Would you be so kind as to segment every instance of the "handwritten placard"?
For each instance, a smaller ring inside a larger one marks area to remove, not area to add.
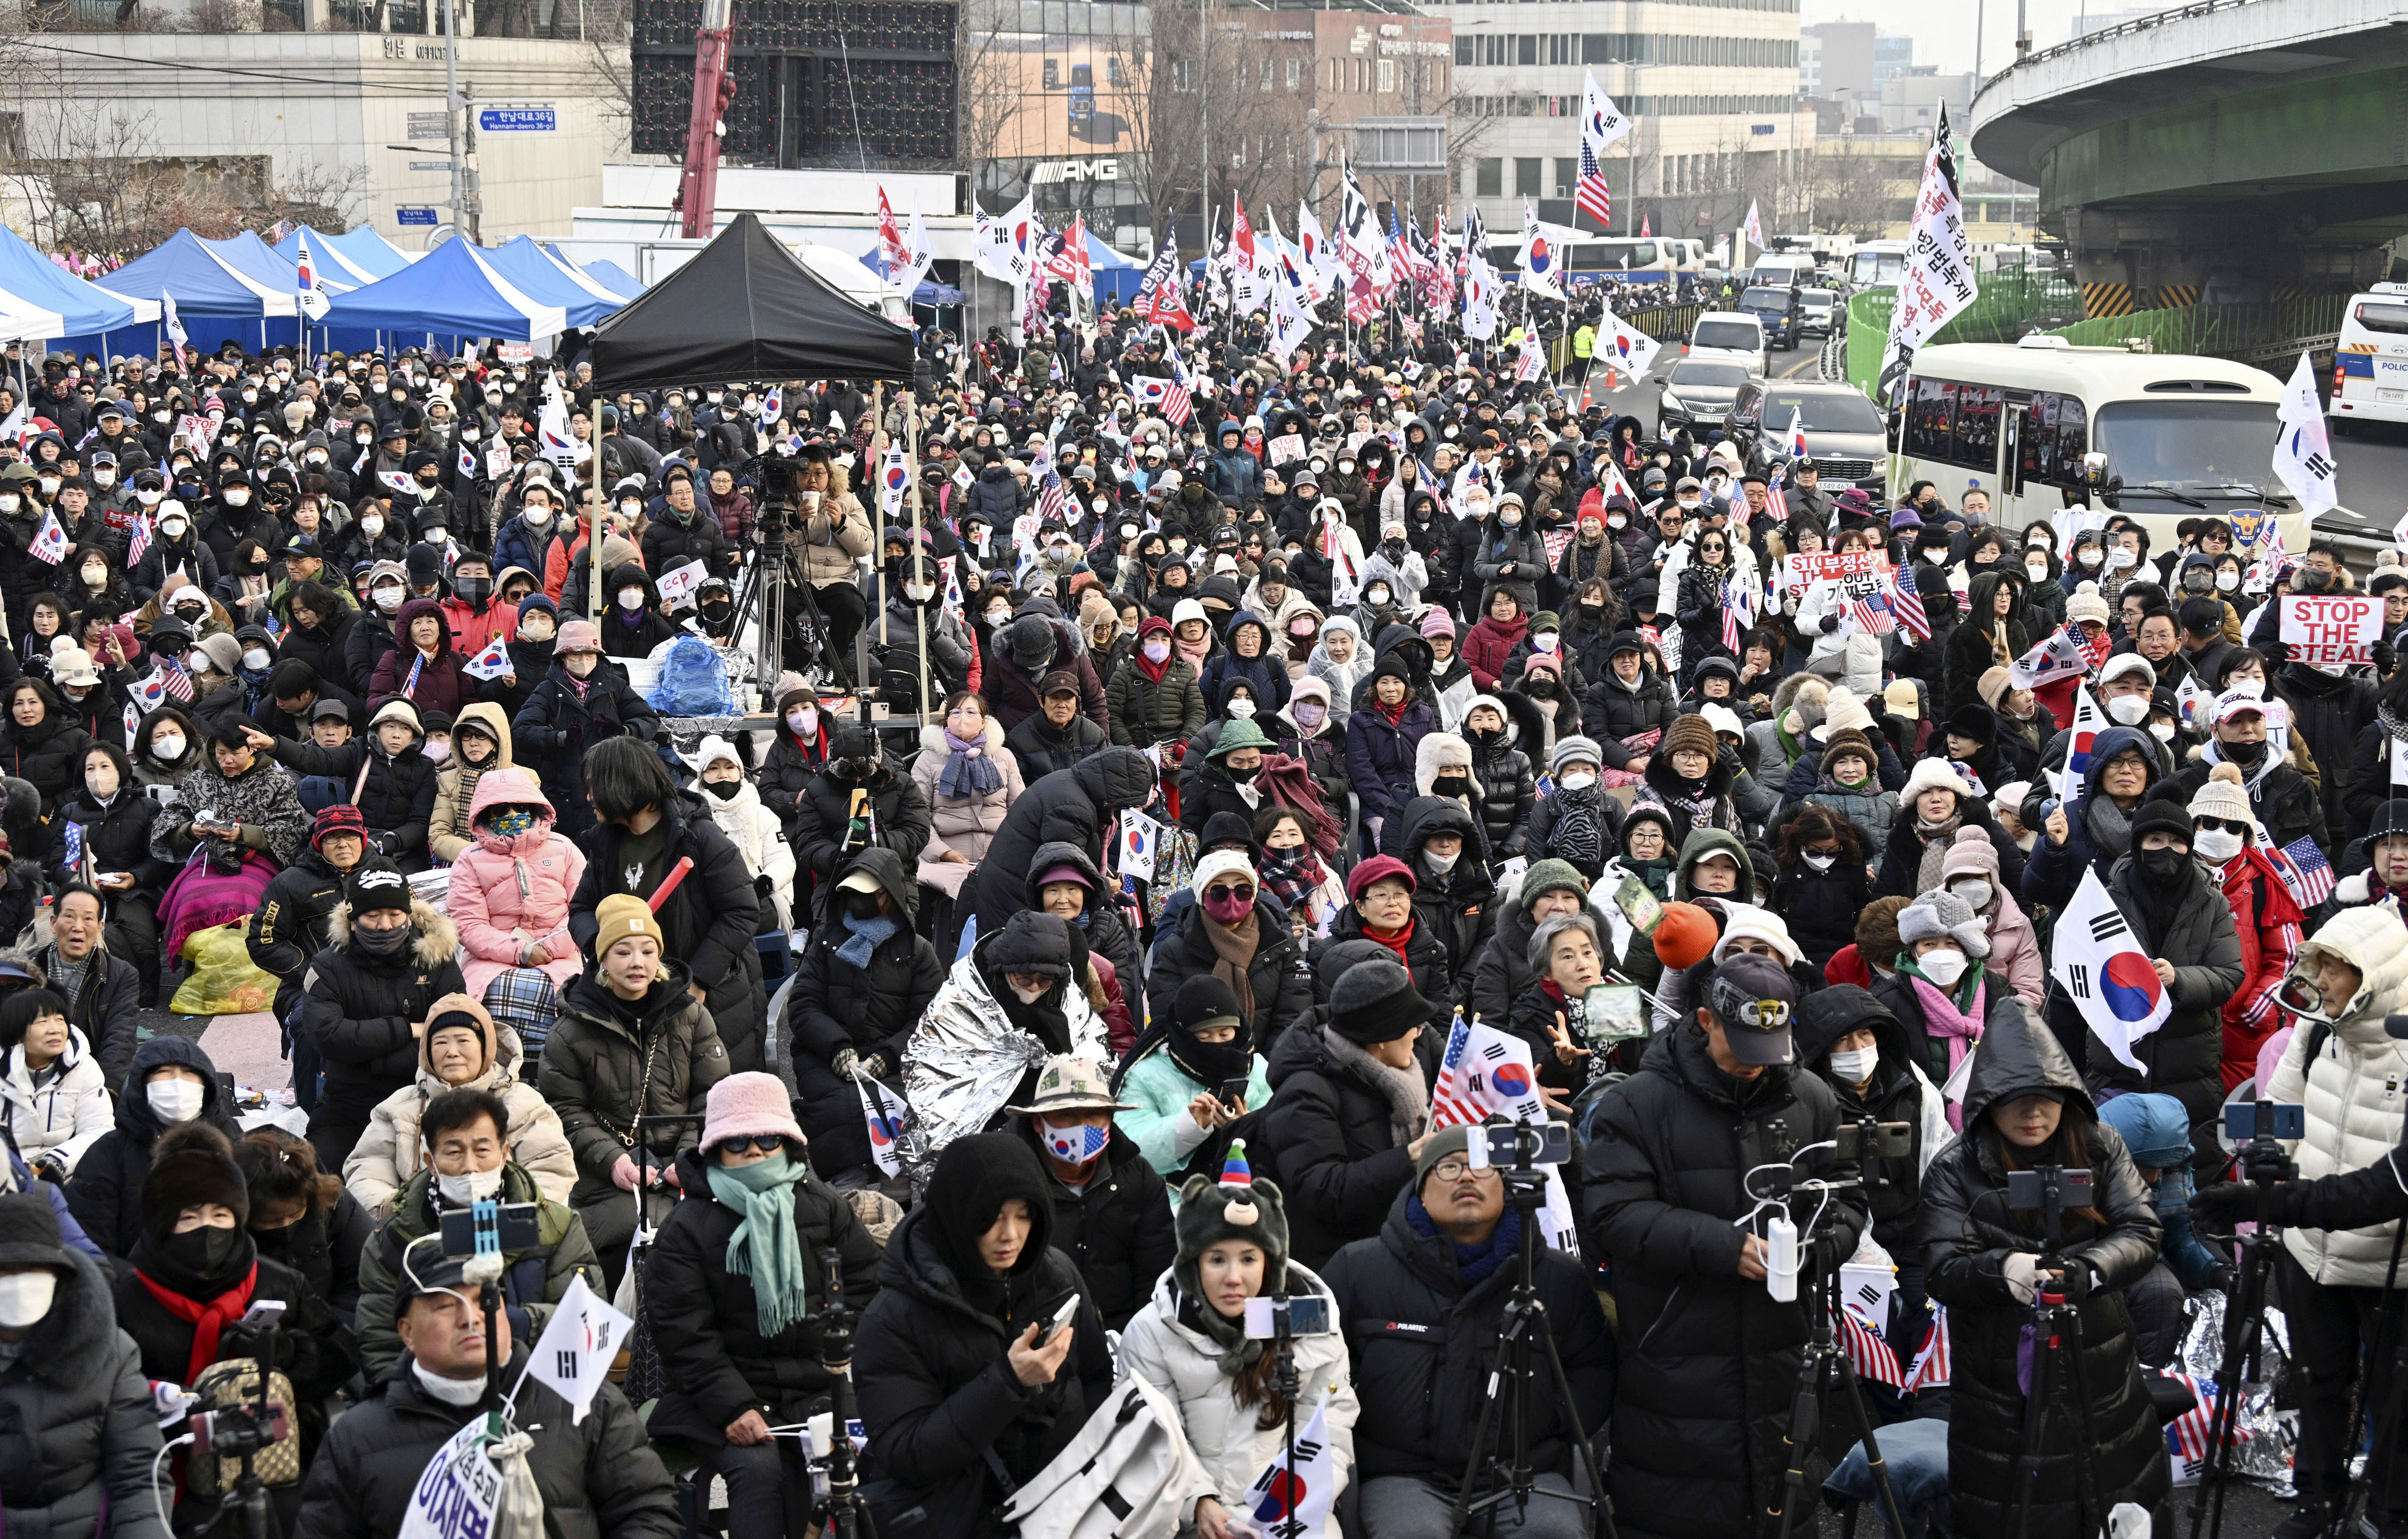
[[[2372,645],[2381,638],[2383,600],[2370,596],[2292,595],[2282,597],[2280,638],[2288,649],[2289,660],[2313,665],[2371,663]]]
[[[1304,458],[1306,452],[1305,440],[1299,434],[1286,434],[1270,439],[1268,445],[1268,462],[1275,467]]]

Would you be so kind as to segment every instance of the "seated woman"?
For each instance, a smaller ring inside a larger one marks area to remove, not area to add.
[[[36,1174],[60,1184],[69,1180],[85,1152],[116,1126],[115,1109],[102,1071],[81,1033],[68,1024],[64,999],[46,986],[15,991],[0,1003],[0,1041],[11,1043],[0,1058],[0,1078],[7,1086],[7,1118],[15,1147]]]
[[[945,979],[945,968],[933,943],[912,928],[918,889],[893,851],[874,846],[852,856],[831,893],[810,943],[796,949],[796,971],[786,1017],[797,1093],[809,1129],[810,1158],[824,1179],[877,1179],[856,1076],[879,1080],[898,1096],[904,1045]]]
[[[1114,1058],[1126,1052],[1140,1035],[1134,1022],[1147,1017],[1140,944],[1094,863],[1077,843],[1059,840],[1039,846],[1032,862],[1029,883],[1029,907],[1062,917],[1081,931],[1088,949],[1088,961],[1107,1001],[1101,1008],[1107,1023],[1108,1046]]]
[[[419,1040],[419,1063],[414,1083],[393,1093],[375,1108],[368,1127],[345,1162],[342,1184],[379,1223],[389,1216],[401,1191],[423,1165],[420,1124],[426,1106],[438,1095],[463,1088],[487,1091],[501,1100],[509,1114],[508,1157],[533,1176],[546,1199],[566,1203],[577,1178],[576,1164],[558,1115],[533,1086],[520,1077],[522,1056],[515,1034],[498,1028],[490,1013],[466,993],[435,1000]]]
[[[1444,939],[1416,918],[1413,899],[1419,884],[1412,868],[1395,856],[1383,855],[1358,863],[1347,878],[1348,905],[1332,922],[1327,939],[1312,947],[1316,994],[1326,996],[1332,978],[1325,977],[1319,963],[1331,948],[1351,940],[1369,939],[1387,948],[1411,973],[1416,992],[1430,1000],[1448,1000],[1453,992],[1453,965]]]
[[[1507,1027],[1528,1045],[1541,1086],[1575,1094],[1586,1086],[1594,1065],[1600,1073],[1606,1067],[1588,1047],[1584,997],[1589,987],[1602,981],[1608,948],[1598,914],[1584,908],[1549,916],[1532,931],[1525,955],[1535,980],[1515,999]]]
[[[586,857],[578,845],[556,830],[554,809],[529,771],[512,767],[493,769],[480,776],[469,812],[472,842],[455,855],[445,909],[468,956],[461,970],[467,994],[482,1001],[498,1025],[515,1033],[529,1058],[538,1057],[559,1011],[557,990],[581,971],[581,959],[568,926],[570,901],[585,870]]]
[[[1326,936],[1347,901],[1343,882],[1322,860],[1299,814],[1290,808],[1273,805],[1255,814],[1252,835],[1264,853],[1259,874],[1263,887],[1286,910],[1292,932],[1301,941]]]
[[[235,1159],[243,1173],[251,1203],[247,1228],[260,1257],[287,1265],[330,1305],[344,1327],[351,1330],[360,1296],[359,1263],[375,1226],[366,1210],[343,1187],[340,1178],[319,1170],[313,1147],[305,1140],[271,1125],[252,1129],[235,1143]]]
[[[1246,1335],[1246,1301],[1265,1294],[1330,1298],[1323,1281],[1290,1257],[1289,1227],[1282,1191],[1267,1179],[1223,1186],[1209,1173],[1191,1174],[1181,1193],[1176,1259],[1122,1336],[1122,1369],[1162,1391],[1179,1408],[1181,1428],[1204,1472],[1182,1517],[1198,1535],[1234,1532],[1229,1518],[1258,1474],[1283,1455],[1290,1421],[1312,1423],[1319,1413],[1330,1439],[1340,1492],[1353,1476],[1354,1423],[1359,1410],[1343,1332],[1295,1337],[1294,1357],[1306,1402],[1289,1406],[1275,1385],[1276,1356],[1268,1343]],[[1338,1539],[1340,1523],[1333,1508],[1319,1539]]]
[[[453,864],[475,843],[471,826],[478,785],[486,771],[511,768],[513,748],[508,714],[500,704],[488,700],[466,706],[453,725],[452,762],[440,768],[436,776],[437,791],[429,825],[428,848],[435,860]]]
[[[1232,985],[1217,976],[1197,975],[1182,983],[1166,1018],[1157,1021],[1121,1066],[1113,1092],[1133,1107],[1113,1119],[1135,1141],[1148,1162],[1174,1186],[1190,1168],[1211,1171],[1219,1166],[1212,1154],[1227,1143],[1215,1132],[1269,1103],[1268,1067],[1241,1014]],[[1195,1164],[1200,1152],[1207,1163]]]
[[[772,1074],[735,1074],[710,1086],[700,1143],[679,1154],[676,1167],[681,1198],[654,1239],[644,1275],[643,1308],[667,1386],[648,1421],[650,1435],[680,1438],[693,1448],[704,1469],[727,1480],[730,1534],[803,1533],[810,1529],[810,1476],[794,1442],[770,1433],[827,1408],[831,1377],[824,1369],[818,1315],[826,1302],[821,1253],[837,1251],[847,1305],[860,1308],[876,1289],[881,1249],[844,1198],[814,1177],[782,1084]]]
[[[697,784],[714,822],[736,847],[761,897],[761,932],[784,931],[794,927],[796,856],[786,838],[781,819],[766,806],[732,744],[715,734],[706,737],[687,761],[697,774]]]
[[[964,690],[947,698],[942,724],[924,726],[911,776],[930,812],[931,833],[919,856],[918,880],[957,899],[962,883],[974,870],[1024,785],[1017,760],[1004,745],[1004,728],[988,715],[981,697]]]
[[[562,991],[562,1013],[540,1065],[543,1098],[559,1115],[576,1158],[579,1176],[570,1199],[604,1262],[614,1292],[637,1226],[638,1117],[698,1112],[710,1086],[729,1074],[728,1057],[709,1011],[695,995],[687,964],[667,956],[663,930],[645,900],[621,892],[602,899],[595,911],[595,966]],[[666,1160],[695,1142],[691,1127],[645,1129],[641,1140],[652,1157],[643,1172],[657,1197],[666,1197]]]

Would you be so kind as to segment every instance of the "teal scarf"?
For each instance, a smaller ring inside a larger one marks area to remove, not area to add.
[[[808,1168],[783,1153],[744,1166],[710,1165],[707,1173],[712,1196],[743,1217],[727,1244],[726,1263],[729,1273],[749,1278],[755,1292],[757,1329],[763,1339],[772,1339],[809,1314],[808,1287],[794,1212],[794,1188],[808,1176]]]

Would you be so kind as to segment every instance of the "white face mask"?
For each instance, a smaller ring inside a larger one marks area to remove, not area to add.
[[[151,751],[153,757],[163,762],[172,762],[181,756],[186,746],[183,739],[179,736],[164,732],[154,735]]]
[[[374,601],[379,609],[387,612],[396,612],[403,600],[403,592],[400,588],[380,587],[373,590]]]
[[[465,1408],[477,1404],[482,1398],[488,1386],[482,1374],[471,1379],[454,1379],[434,1373],[423,1364],[412,1359],[412,1371],[419,1384],[433,1399],[456,1408]]]
[[[384,520],[380,516],[371,514],[362,517],[359,522],[359,527],[365,536],[373,539],[380,535],[385,526]]]
[[[644,602],[644,591],[640,588],[624,588],[617,593],[617,602],[622,609],[631,611],[641,610]]]
[[[1559,638],[1556,633],[1537,633],[1531,639],[1534,649],[1541,654],[1553,654],[1556,649]]]
[[[1817,872],[1827,871],[1834,866],[1837,856],[1832,855],[1821,855],[1807,853],[1802,857],[1809,868]]]
[[[12,1330],[25,1330],[38,1323],[50,1313],[56,1292],[57,1273],[47,1268],[0,1277],[0,1326]]]
[[[1992,899],[1994,890],[1990,883],[1979,880],[1969,880],[1952,885],[1950,889],[1978,913],[1986,909]]]
[[[2076,557],[2078,564],[2087,568],[2095,568],[2100,565],[2103,558],[2102,553],[2094,548],[2086,548],[2079,553]]]
[[[1450,873],[1459,861],[1461,852],[1442,856],[1425,848],[1423,858],[1432,871],[1437,874],[1443,875]]]
[[[2225,688],[2229,691],[2238,691],[2260,699],[2264,698],[2265,683],[2262,678],[2250,676],[2229,678],[2225,683]]]
[[[256,671],[264,670],[268,668],[272,660],[270,654],[264,649],[252,648],[245,651],[242,654],[242,663],[245,668]]]
[[[1050,990],[1051,985],[1032,990],[1023,988],[1016,985],[1009,985],[1010,991],[1025,1005],[1033,1005]]]
[[[2109,556],[2110,564],[2114,568],[2120,569],[2131,568],[2138,563],[2138,554],[2127,548],[2119,546]]]
[[[438,1175],[437,1179],[437,1189],[445,1202],[455,1207],[495,1197],[502,1190],[503,1172],[499,1167],[490,1172],[472,1172],[455,1175]]]
[[[1963,975],[1968,965],[1967,958],[1962,952],[1952,948],[1946,948],[1924,955],[1915,959],[1917,967],[1927,978],[1943,988],[1952,987]]]
[[[192,1120],[201,1113],[206,1094],[205,1086],[181,1079],[152,1081],[145,1086],[146,1101],[164,1123],[179,1124]]]
[[[1249,698],[1234,698],[1228,703],[1227,710],[1230,716],[1237,719],[1250,719],[1255,714],[1257,708],[1256,703]]]
[[[2150,725],[2149,731],[2159,742],[2171,744],[2175,737],[2175,728],[2171,723],[2157,723]]]
[[[2243,836],[2223,828],[2197,831],[2193,842],[2194,852],[2211,865],[2221,866],[2238,855],[2243,847]]]
[[[1863,1084],[1870,1079],[1878,1062],[1878,1047],[1868,1047],[1861,1050],[1831,1053],[1829,1059],[1832,1074],[1841,1083],[1852,1086]]]
[[[2027,562],[2028,576],[2032,583],[2037,583],[2047,581],[2048,568],[2044,561]]]
[[[2143,695],[2128,695],[2116,698],[2107,703],[2107,712],[2114,722],[2126,726],[2139,726],[2146,720],[2150,708],[2150,698]]]
[[[1598,777],[1592,772],[1584,770],[1569,771],[1558,778],[1557,783],[1562,789],[1572,791],[1583,790],[1595,784]]]
[[[2215,587],[2221,592],[2231,592],[2239,589],[2242,580],[2239,572],[2229,570],[2219,570],[2215,577]]]

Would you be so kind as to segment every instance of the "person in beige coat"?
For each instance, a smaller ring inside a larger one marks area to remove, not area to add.
[[[930,810],[932,833],[918,860],[917,880],[957,899],[964,881],[976,868],[1025,784],[1015,756],[1004,745],[1004,728],[987,713],[981,697],[964,690],[947,699],[942,724],[924,726],[911,776]]]
[[[390,1216],[397,1196],[422,1167],[421,1117],[431,1100],[452,1089],[479,1088],[501,1098],[509,1115],[507,1158],[528,1172],[546,1199],[565,1204],[577,1177],[574,1157],[558,1115],[535,1087],[518,1079],[522,1052],[515,1031],[498,1032],[484,1006],[462,993],[437,1000],[427,1013],[430,1022],[463,1014],[480,1023],[478,1031],[452,1023],[421,1033],[418,1072],[412,1085],[394,1093],[374,1109],[368,1128],[344,1163],[345,1187],[379,1224]]]
[[[438,771],[437,798],[429,822],[428,848],[435,859],[447,865],[455,862],[475,842],[470,822],[477,784],[486,771],[514,767],[509,712],[498,703],[482,701],[464,707],[453,726],[452,762]]]
[[[875,537],[871,520],[850,487],[850,471],[835,466],[826,451],[811,451],[796,474],[804,517],[804,533],[800,547],[805,576],[828,624],[828,642],[835,657],[851,658],[856,632],[867,616],[867,600],[858,585],[856,561],[871,554]]]

